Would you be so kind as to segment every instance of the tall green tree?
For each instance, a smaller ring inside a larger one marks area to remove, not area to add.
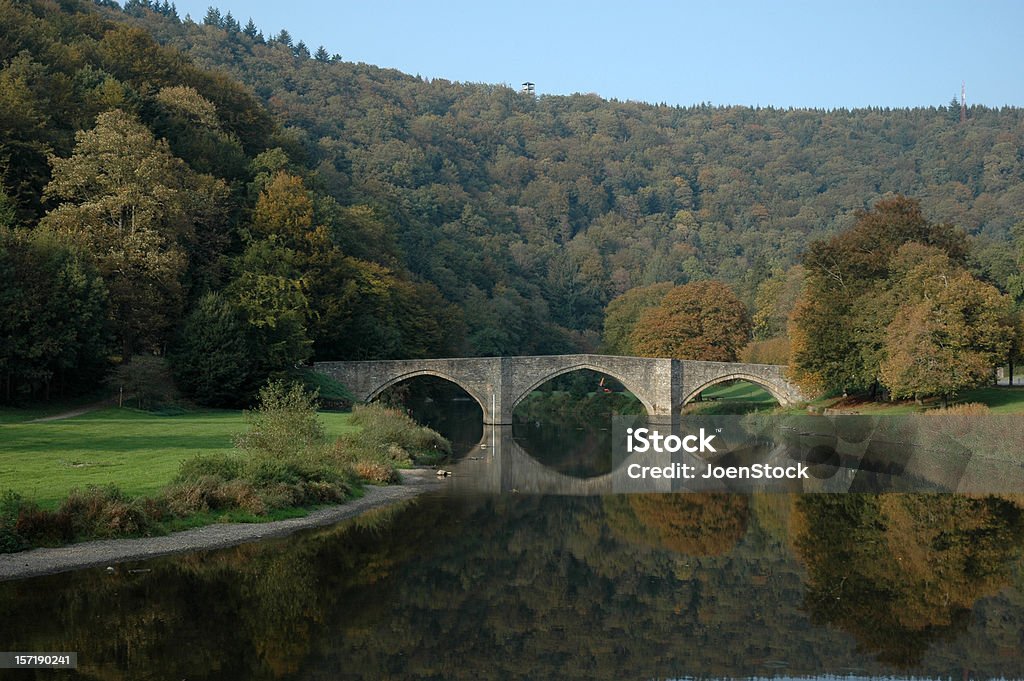
[[[50,396],[53,392],[92,386],[107,365],[109,341],[107,290],[88,254],[48,230],[18,231],[0,227],[0,401],[9,402],[18,398]]]
[[[226,192],[222,182],[193,172],[170,152],[167,141],[160,141],[133,115],[116,110],[100,114],[93,129],[77,133],[75,150],[69,158],[51,157],[53,178],[46,189],[46,196],[62,202],[42,220],[44,225],[75,240],[93,255],[107,284],[117,336],[127,359],[139,345],[156,345],[164,341],[182,309],[184,278],[188,267],[190,250],[201,244]]]
[[[169,358],[176,384],[188,395],[200,404],[212,406],[230,406],[249,403],[260,383],[270,371],[261,364],[253,328],[249,323],[244,310],[228,297],[217,293],[210,293],[201,298],[186,319],[169,354]]]

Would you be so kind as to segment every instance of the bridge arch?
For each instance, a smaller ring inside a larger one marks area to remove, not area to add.
[[[470,386],[456,378],[443,372],[431,369],[423,369],[406,372],[390,378],[385,382],[370,392],[365,398],[364,402],[370,402],[376,399],[390,387],[419,376],[431,376],[447,381],[457,386],[473,398],[485,415],[489,413],[485,400]]]
[[[655,414],[654,408],[648,398],[642,391],[631,385],[632,381],[613,371],[601,366],[597,363],[583,362],[560,368],[547,373],[534,381],[513,399],[510,411],[514,409],[535,390],[545,383],[565,374],[580,370],[589,370],[609,376],[620,382],[633,395],[642,403],[648,416]]]
[[[733,380],[742,380],[756,385],[767,391],[780,405],[784,406],[791,403],[790,396],[783,392],[770,380],[744,372],[733,372],[717,376],[702,383],[685,395],[682,401],[682,407],[689,403],[705,390],[716,385]]]

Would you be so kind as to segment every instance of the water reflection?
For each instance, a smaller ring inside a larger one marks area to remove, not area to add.
[[[904,494],[868,495],[803,496],[795,503],[800,530],[794,538],[798,554],[808,569],[806,602],[813,617],[853,633],[864,649],[903,668],[918,665],[937,641],[952,641],[965,634],[975,619],[971,612],[978,600],[1012,586],[1015,575],[1019,579],[1021,546],[1024,541],[1024,517],[1020,500],[997,498],[971,498],[955,495],[918,495]],[[1022,629],[1021,612],[1010,611],[997,626],[1010,624],[1011,639],[1002,644],[1019,648]]]
[[[341,525],[279,540],[119,567],[113,575],[97,569],[0,585],[0,637],[6,650],[78,650],[81,679],[619,679],[810,676],[1024,678],[1024,500],[927,494],[763,495],[717,493],[572,497],[513,494],[483,496],[442,493],[378,511]],[[478,423],[439,408],[442,428],[468,451],[480,436]],[[533,435],[528,428],[520,442],[533,455],[556,463],[563,454],[544,450],[564,447],[579,458],[572,444]],[[46,678],[76,678],[75,674],[46,672]]]
[[[75,649],[89,678],[416,679],[596,679],[837,674],[959,676],[1016,678],[1024,675],[1020,505],[1008,500],[977,500],[945,496],[745,496],[689,494],[680,506],[669,495],[592,498],[427,498],[335,528],[290,539],[145,563],[142,572],[93,570],[0,585],[0,627],[7,647],[26,650]]]

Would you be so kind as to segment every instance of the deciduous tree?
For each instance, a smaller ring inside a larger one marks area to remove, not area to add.
[[[224,183],[194,173],[170,152],[166,141],[159,141],[135,116],[116,110],[99,115],[94,129],[78,133],[76,147],[70,158],[51,157],[53,176],[45,195],[63,202],[45,217],[43,224],[74,239],[93,255],[107,284],[116,331],[126,359],[139,343],[158,343],[166,337],[166,332],[180,314],[183,291],[182,283],[188,264],[188,247],[204,238],[199,228],[224,196]]]
[[[641,315],[649,309],[658,306],[667,293],[674,287],[671,282],[661,282],[646,286],[633,288],[612,300],[605,309],[602,343],[602,350],[608,354],[619,355],[631,355],[635,354],[631,341],[631,336]]]
[[[643,312],[630,336],[630,342],[636,353],[642,356],[730,362],[736,360],[740,350],[750,339],[750,320],[745,306],[725,284],[710,280],[690,283],[674,288],[666,294],[659,305]]]
[[[963,389],[984,384],[991,379],[993,368],[1008,356],[1016,337],[1016,320],[1010,299],[1002,295],[993,287],[978,281],[964,271],[952,276],[943,277],[921,301],[901,307],[886,331],[885,357],[880,366],[881,380],[895,398],[940,396],[946,399]]]

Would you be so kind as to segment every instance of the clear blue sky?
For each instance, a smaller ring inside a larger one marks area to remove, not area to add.
[[[215,5],[244,22],[251,16],[266,36],[285,29],[314,49],[321,44],[348,61],[365,62],[431,78],[514,85],[533,80],[539,94],[597,93],[603,97],[685,105],[699,103],[810,107],[919,106],[946,104],[966,80],[968,103],[1024,106],[1024,0],[911,0],[673,1],[485,0],[339,0],[332,2],[293,0],[221,0]],[[211,0],[175,0],[180,14],[201,21]]]

